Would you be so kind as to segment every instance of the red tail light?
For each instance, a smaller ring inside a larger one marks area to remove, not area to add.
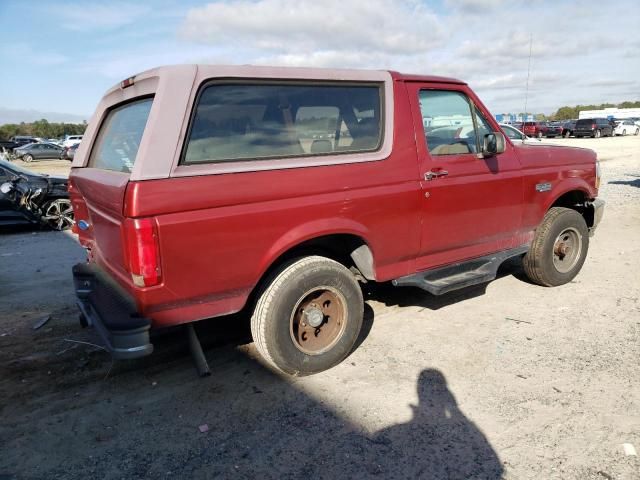
[[[596,123],[592,123],[591,127],[592,129],[596,129]]]
[[[125,250],[127,254],[129,271],[134,284],[139,287],[145,287],[157,285],[161,283],[160,253],[158,239],[157,228],[154,220],[150,218],[142,219],[129,219],[125,220]]]

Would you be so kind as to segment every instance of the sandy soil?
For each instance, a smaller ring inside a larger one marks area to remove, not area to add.
[[[69,341],[96,342],[93,332],[78,327],[69,267],[84,256],[72,235],[41,231],[2,232],[0,242],[0,478],[58,478],[370,478],[640,479],[639,457],[625,455],[622,444],[631,443],[640,451],[640,237],[640,137],[547,141],[595,148],[603,162],[603,196],[608,202],[604,220],[592,241],[585,268],[572,283],[551,290],[525,282],[517,261],[504,266],[496,282],[435,298],[421,291],[381,285],[368,289],[365,326],[358,349],[340,366],[312,377],[288,378],[265,369],[248,337],[247,318],[241,315],[199,323],[213,375],[205,379],[197,378],[180,331],[169,332],[157,338],[154,356],[135,362],[114,364],[99,347]],[[33,166],[60,174],[67,166],[42,163]],[[36,331],[32,326],[45,315],[52,315],[48,323]]]

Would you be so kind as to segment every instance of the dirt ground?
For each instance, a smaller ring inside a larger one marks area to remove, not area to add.
[[[366,289],[365,327],[358,348],[339,367],[311,377],[289,378],[266,369],[250,341],[246,317],[241,315],[199,323],[213,376],[197,378],[181,331],[169,331],[155,339],[155,355],[139,361],[113,364],[105,352],[89,343],[97,342],[93,332],[78,326],[70,274],[71,265],[84,257],[72,234],[28,230],[0,232],[0,479],[243,478],[370,478],[640,479],[639,457],[626,455],[622,444],[640,445],[640,137],[551,140],[547,142],[593,147],[600,154],[604,176],[601,194],[608,202],[603,221],[591,242],[588,258],[581,274],[571,283],[551,290],[525,282],[518,261],[504,265],[496,281],[436,298],[418,290],[380,285]],[[59,174],[68,169],[68,164],[41,161],[32,168]],[[36,331],[32,326],[48,314],[52,318]]]

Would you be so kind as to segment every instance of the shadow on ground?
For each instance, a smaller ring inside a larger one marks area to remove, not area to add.
[[[13,254],[0,260],[17,273],[0,277],[4,291],[13,291],[11,298],[0,297],[0,444],[0,479],[21,478],[279,478],[471,478],[500,479],[503,470],[499,458],[479,428],[461,412],[442,372],[425,368],[415,381],[419,400],[410,421],[370,433],[338,412],[349,409],[349,375],[341,378],[334,371],[322,374],[335,377],[325,402],[304,391],[307,380],[283,376],[265,367],[251,344],[246,315],[234,315],[197,324],[212,371],[212,377],[198,379],[187,350],[184,331],[176,328],[154,337],[155,354],[142,360],[113,364],[107,354],[98,347],[93,331],[79,329],[73,299],[69,266],[82,252],[69,235],[52,232],[10,236],[0,239],[0,251]],[[439,300],[424,293],[397,288],[392,295],[383,288],[382,301],[411,304],[418,300],[436,309],[470,295]],[[374,322],[374,310],[367,305],[363,330],[358,342],[363,343]],[[45,310],[53,317],[44,327],[34,330],[33,325]],[[38,309],[28,299],[31,290],[44,305]],[[27,269],[19,270],[25,259],[21,252],[31,252]],[[26,292],[14,287],[21,282],[29,284]],[[31,270],[47,272],[36,276]]]

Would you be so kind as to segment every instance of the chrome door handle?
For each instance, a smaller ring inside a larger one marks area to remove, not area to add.
[[[434,171],[429,171],[424,175],[424,179],[428,181],[438,177],[446,176],[448,175],[448,171],[444,170],[438,170]]]

